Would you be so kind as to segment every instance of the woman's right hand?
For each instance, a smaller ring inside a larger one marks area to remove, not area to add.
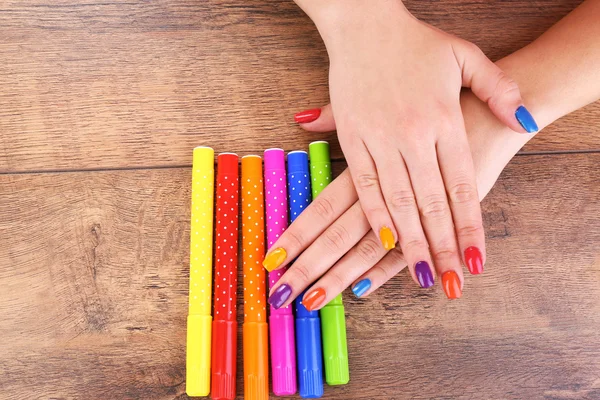
[[[276,293],[284,284],[291,288],[291,295],[282,303],[276,294],[269,301],[276,307],[285,306],[312,284],[312,288],[303,298],[310,300],[313,289],[322,289],[327,294],[313,308],[317,310],[349,286],[353,286],[353,292],[359,297],[367,296],[408,265],[399,249],[394,249],[388,252],[379,245],[377,235],[372,230],[362,209],[348,170],[339,175],[295,221],[284,233],[278,241],[276,246],[285,248],[289,260],[298,259],[281,278],[270,293]],[[475,168],[480,200],[487,194],[508,162],[530,137],[517,135],[494,117],[487,106],[469,92],[462,95],[461,101]],[[320,117],[312,123],[303,125],[306,130],[321,132],[334,130],[336,125],[329,105],[322,108]],[[410,272],[415,282],[422,286],[429,277],[412,268]],[[462,289],[456,287],[443,287],[449,298],[462,294],[449,292]]]

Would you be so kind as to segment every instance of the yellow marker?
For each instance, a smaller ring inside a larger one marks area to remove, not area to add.
[[[196,147],[193,152],[192,188],[190,244],[190,264],[189,309],[187,323],[186,382],[186,393],[190,396],[207,396],[210,391],[211,341],[211,328],[212,324],[211,309],[212,283],[213,209],[214,185],[214,149],[207,147]]]

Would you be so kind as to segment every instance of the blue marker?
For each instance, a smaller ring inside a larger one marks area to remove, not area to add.
[[[323,368],[320,319],[318,311],[309,312],[301,303],[304,292],[295,299],[296,321],[296,344],[298,368],[297,372],[299,381],[299,390],[301,398],[320,398],[323,394]],[[307,153],[303,151],[293,151],[288,154],[287,159],[288,166],[287,171],[290,215],[291,223],[310,204],[312,196],[310,181],[308,157]]]

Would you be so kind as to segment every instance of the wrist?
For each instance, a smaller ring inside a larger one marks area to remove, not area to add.
[[[537,55],[530,46],[527,46],[496,62],[497,65],[509,76],[517,82],[525,105],[532,114],[541,130],[555,121],[572,111],[573,106],[563,100],[559,100],[562,96],[556,96],[562,82],[552,79],[546,79],[545,72],[548,67],[541,64]]]
[[[363,36],[376,29],[380,30],[388,28],[397,29],[403,25],[403,20],[415,19],[404,6],[401,0],[374,1],[370,0],[295,0],[296,4],[309,16],[317,28],[328,50],[332,47],[345,42],[350,38],[357,35]]]

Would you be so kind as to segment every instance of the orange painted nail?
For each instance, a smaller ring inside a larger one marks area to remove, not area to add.
[[[442,283],[443,289],[445,293],[449,299],[456,299],[460,298],[462,294],[461,287],[461,283],[459,277],[455,271],[448,271],[442,274]]]
[[[320,306],[326,297],[326,293],[324,289],[318,288],[306,294],[303,298],[302,303],[308,311],[312,311],[316,308]]]
[[[390,250],[395,248],[395,241],[394,236],[390,228],[386,227],[382,227],[379,232],[380,240],[383,246],[386,250]]]

